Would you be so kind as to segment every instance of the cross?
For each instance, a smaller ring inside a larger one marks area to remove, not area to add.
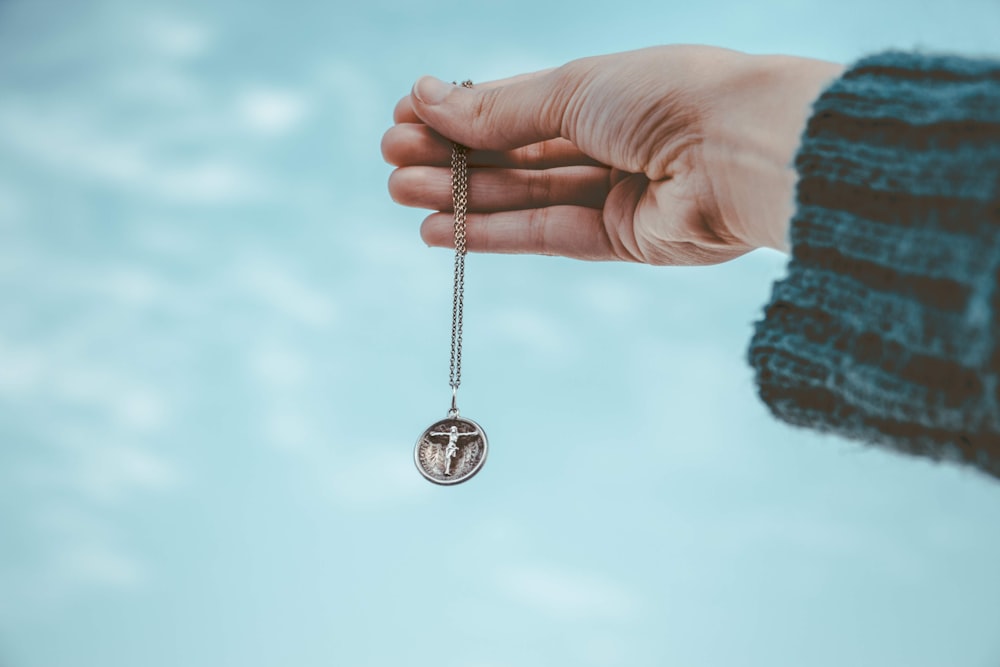
[[[458,438],[465,436],[479,436],[478,428],[471,432],[463,433],[458,431],[457,427],[453,425],[448,432],[431,432],[427,435],[434,436],[448,436],[449,440],[445,448],[445,460],[446,458],[444,473],[445,476],[451,476],[450,468],[453,458],[457,455],[458,449]]]

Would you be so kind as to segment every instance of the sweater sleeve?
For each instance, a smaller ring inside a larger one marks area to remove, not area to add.
[[[776,416],[791,423],[938,460],[962,461],[1000,479],[1000,62],[891,52],[858,61],[816,101],[795,162],[799,178],[790,236],[792,251],[786,277],[777,282],[748,349],[760,396]]]

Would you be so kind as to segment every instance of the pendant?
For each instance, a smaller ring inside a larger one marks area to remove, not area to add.
[[[428,480],[439,485],[451,485],[463,482],[471,478],[480,470],[486,459],[488,448],[486,435],[482,428],[474,421],[450,414],[447,418],[434,423],[424,431],[415,445],[414,458],[417,469]]]

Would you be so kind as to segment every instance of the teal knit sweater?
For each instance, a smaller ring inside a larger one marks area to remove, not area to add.
[[[791,225],[792,254],[786,277],[776,283],[763,320],[757,324],[749,351],[760,395],[775,415],[789,422],[940,460],[960,460],[1000,478],[1000,62],[889,52],[858,61],[817,99],[797,157],[797,209]]]

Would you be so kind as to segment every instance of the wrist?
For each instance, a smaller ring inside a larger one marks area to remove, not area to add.
[[[729,210],[723,212],[750,248],[766,247],[787,252],[789,223],[794,212],[794,195],[797,178],[794,162],[806,124],[812,112],[812,105],[825,87],[843,71],[843,66],[825,61],[785,56],[750,56],[727,90],[717,128],[722,136],[729,176],[727,190],[732,193]],[[739,114],[738,118],[729,113],[729,108]]]
[[[784,113],[780,114],[775,108],[773,128],[777,158],[784,169],[787,187],[777,205],[784,207],[772,217],[763,245],[785,252],[789,250],[789,230],[791,219],[795,211],[795,189],[798,179],[798,174],[795,169],[795,159],[801,145],[802,137],[813,111],[813,104],[828,85],[843,73],[844,65],[821,60],[783,56],[759,56],[764,61],[762,66],[775,73],[774,99],[781,103]]]

